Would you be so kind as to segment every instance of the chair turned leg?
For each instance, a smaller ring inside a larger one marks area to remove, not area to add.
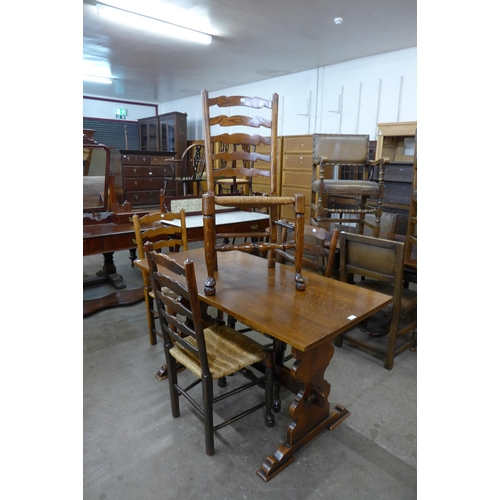
[[[202,195],[202,209],[203,217],[204,239],[205,259],[207,271],[207,278],[204,284],[204,293],[208,296],[212,296],[216,294],[216,281],[214,276],[217,265],[217,256],[215,248],[215,200],[213,195],[207,193]]]

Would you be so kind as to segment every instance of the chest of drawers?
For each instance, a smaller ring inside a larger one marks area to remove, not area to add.
[[[166,179],[174,177],[177,164],[179,160],[174,160],[175,152],[138,152],[122,150],[121,152],[124,201],[130,202],[134,208],[139,206],[150,205],[159,205],[160,190],[164,188]],[[168,181],[166,195],[171,196],[175,195],[175,183]]]

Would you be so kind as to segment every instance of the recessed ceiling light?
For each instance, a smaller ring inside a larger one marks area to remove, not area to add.
[[[107,84],[111,84],[113,83],[112,79],[105,77],[90,75],[83,75],[83,80],[89,82]]]
[[[337,25],[341,25],[343,22],[343,18],[341,17],[337,17],[334,19],[334,23]]]

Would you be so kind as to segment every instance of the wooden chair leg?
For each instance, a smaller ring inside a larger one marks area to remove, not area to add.
[[[398,332],[399,324],[399,317],[393,314],[391,323],[390,328],[388,342],[385,362],[384,367],[388,370],[392,370],[393,366],[396,349],[396,344]]]
[[[207,194],[202,195],[203,213],[204,241],[205,254],[205,258],[207,270],[207,278],[204,284],[204,293],[208,296],[213,296],[216,292],[216,281],[214,275],[217,268],[217,254],[215,250],[215,201],[214,197]]]
[[[177,380],[176,361],[171,355],[168,350],[166,346],[164,346],[165,353],[167,364],[167,369],[169,373],[168,379],[170,395],[172,416],[175,418],[179,417],[180,415],[179,394],[175,386],[177,384]]]
[[[204,408],[205,439],[206,449],[206,454],[209,456],[213,456],[215,451],[214,446],[213,415],[213,381],[211,376],[204,376],[202,379],[202,385]]]

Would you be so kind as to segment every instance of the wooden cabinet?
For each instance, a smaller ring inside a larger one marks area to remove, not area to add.
[[[172,178],[179,161],[174,159],[172,152],[165,152],[155,151],[149,152],[121,150],[121,154],[123,191],[123,202],[127,201],[130,202],[133,208],[150,205],[159,207],[160,201],[160,190],[164,187],[166,178]],[[174,182],[168,182],[166,196],[174,196],[176,195]]]
[[[413,166],[417,122],[397,122],[393,123],[382,123],[378,124],[377,144],[375,158],[387,157],[389,161],[385,168],[383,212],[398,213],[398,224],[396,230],[397,234],[406,234],[408,221],[408,213],[412,196]]]
[[[175,152],[175,158],[180,159],[187,146],[187,113],[171,112],[152,117],[142,119],[138,120],[139,126],[139,142],[141,151],[152,151]]]
[[[306,209],[305,218],[306,222],[310,220],[310,214],[312,175],[312,135],[306,135],[302,136],[287,136],[283,137],[282,171],[282,184],[281,196],[292,196],[297,193],[301,193],[305,195]],[[294,219],[293,207],[286,206],[281,209],[281,218]]]
[[[159,137],[158,132],[158,117],[156,116],[154,117],[146,118],[138,120],[139,128],[139,140],[140,150],[143,151],[158,150],[158,141]]]
[[[187,146],[187,114],[175,112],[163,114],[158,116],[159,124],[159,150],[169,152],[176,152],[175,158],[180,159]]]

